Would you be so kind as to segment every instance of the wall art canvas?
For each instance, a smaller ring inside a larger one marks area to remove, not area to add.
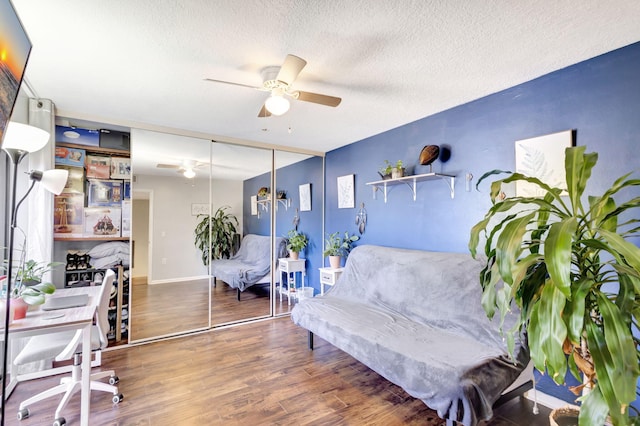
[[[251,215],[254,216],[258,215],[258,208],[257,199],[257,195],[253,195],[252,197],[251,195]]]
[[[10,1],[2,0],[0,4],[0,148],[6,127],[9,122],[22,80],[32,45]]]
[[[349,175],[341,176],[337,178],[338,196],[338,208],[355,208],[354,197],[354,174]]]
[[[559,187],[566,191],[566,182],[564,166],[565,149],[573,145],[574,133],[572,129],[562,132],[516,141],[515,146],[516,172],[529,176],[537,178],[553,187]],[[516,186],[516,196],[523,197],[535,197],[544,195],[537,186],[527,182],[517,181]]]
[[[299,185],[300,209],[300,211],[312,211],[311,202],[311,183],[306,183],[308,184]]]

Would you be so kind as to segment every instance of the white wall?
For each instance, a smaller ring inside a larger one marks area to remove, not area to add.
[[[201,262],[201,256],[194,244],[194,229],[197,223],[197,216],[191,216],[191,203],[205,204],[209,203],[209,179],[191,179],[140,175],[136,175],[136,180],[133,184],[133,191],[150,190],[153,194],[150,200],[150,210],[152,229],[150,237],[152,242],[151,251],[151,269],[148,274],[149,284],[171,281],[187,280],[208,276],[207,269]],[[231,206],[230,212],[241,221],[242,215],[242,181],[222,181],[218,180],[213,182],[212,201],[213,211],[223,205]]]
[[[132,239],[135,243],[135,248],[133,252],[133,260],[132,277],[148,277],[148,265],[149,225],[149,198],[137,200],[133,198],[132,203]]]

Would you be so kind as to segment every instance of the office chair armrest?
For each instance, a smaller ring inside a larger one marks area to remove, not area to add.
[[[76,352],[78,347],[82,342],[83,329],[77,330],[67,346],[56,356],[55,361],[61,361],[71,359]]]

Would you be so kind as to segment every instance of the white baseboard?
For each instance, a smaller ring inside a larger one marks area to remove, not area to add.
[[[180,278],[167,279],[159,280],[154,280],[148,283],[149,285],[157,284],[174,283],[179,282],[192,281],[204,279],[208,279],[209,277],[208,275],[205,275],[201,276],[188,277]]]
[[[554,409],[574,404],[560,399],[556,397],[546,394],[538,390],[531,389],[523,394],[528,399],[533,401],[537,401],[537,403],[553,410]]]

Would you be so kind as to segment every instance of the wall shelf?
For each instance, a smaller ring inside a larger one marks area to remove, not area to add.
[[[271,199],[267,197],[267,199],[256,200],[258,205],[263,211],[268,212],[268,207],[271,203]],[[280,204],[285,208],[285,212],[291,205],[291,199],[287,198],[277,198],[276,210],[276,212],[278,208],[278,204]],[[258,218],[260,218],[260,209],[258,212]]]
[[[376,194],[378,190],[382,191],[384,196],[384,202],[387,203],[388,187],[405,184],[412,190],[414,202],[416,199],[416,191],[417,183],[420,182],[434,180],[442,180],[449,186],[451,198],[453,199],[455,195],[454,187],[455,181],[455,176],[437,173],[426,173],[424,174],[405,176],[400,178],[380,180],[379,181],[367,182],[366,185],[372,186],[373,194],[373,198],[376,199]]]

